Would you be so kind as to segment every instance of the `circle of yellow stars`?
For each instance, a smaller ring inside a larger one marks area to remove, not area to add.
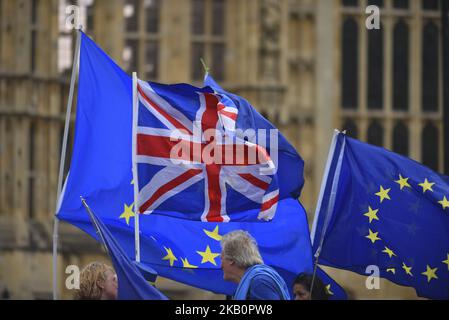
[[[433,268],[429,265],[426,265],[426,270],[420,274],[427,278],[427,282],[430,283],[434,279],[438,279],[437,271],[438,267]],[[371,224],[375,220],[379,221],[379,209],[375,209],[368,205],[368,211],[362,214],[368,218],[368,223]],[[374,194],[379,197],[379,202],[381,203],[385,200],[391,200],[389,193],[392,188],[385,188],[380,184],[379,191]],[[409,177],[404,177],[399,173],[399,178],[393,181],[398,184],[401,191],[407,188],[413,189],[408,181]],[[436,183],[429,181],[426,177],[424,181],[418,184],[422,189],[422,193],[430,192],[434,192],[433,187]],[[379,236],[379,232],[375,232],[370,228],[368,228],[368,234],[364,237],[370,240],[372,244],[383,239]],[[386,254],[390,259],[397,256],[395,252],[391,248],[384,246],[382,253]],[[402,268],[406,275],[413,277],[412,266],[407,265],[405,262],[402,262]],[[449,201],[445,195],[443,199],[438,202],[444,211],[449,207]],[[447,258],[441,262],[447,265],[447,269],[449,272],[449,253],[447,253]],[[385,271],[396,275],[396,268],[387,268]]]

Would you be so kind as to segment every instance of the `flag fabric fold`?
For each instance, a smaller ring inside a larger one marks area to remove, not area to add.
[[[296,199],[300,196],[304,181],[303,173],[304,167],[304,161],[291,144],[287,140],[280,131],[276,131],[275,137],[277,141],[277,145],[274,149],[277,155],[275,162],[277,169],[277,174],[279,186],[279,198],[282,199],[291,197]],[[222,103],[228,110],[236,110],[238,117],[233,127],[224,123],[227,132],[233,132],[237,128],[245,129],[248,128],[258,128],[266,130],[278,129],[266,119],[244,98],[224,90],[213,78],[210,74],[206,74],[204,81],[204,85],[213,89],[215,93],[219,96]],[[271,146],[271,135],[266,143],[267,147]],[[225,118],[223,115],[221,118]]]

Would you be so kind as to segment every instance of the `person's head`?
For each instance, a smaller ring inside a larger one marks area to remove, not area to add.
[[[309,274],[305,273],[300,273],[296,278],[293,285],[293,292],[296,300],[328,300],[328,294],[325,286],[323,282],[317,277],[313,280],[313,276]],[[312,285],[312,280],[313,282],[312,296],[310,293],[310,289]]]
[[[118,284],[117,280],[117,276],[114,270],[109,266],[100,262],[92,262],[83,269],[80,274],[80,287],[76,294],[75,298],[82,300],[113,300],[117,299]]]
[[[241,230],[236,230],[224,235],[221,241],[221,266],[224,276],[224,280],[230,281],[238,283],[246,270],[248,268],[254,265],[264,263],[258,249],[256,241],[248,232]]]

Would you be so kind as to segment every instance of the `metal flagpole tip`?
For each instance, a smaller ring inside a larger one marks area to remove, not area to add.
[[[206,75],[209,73],[209,69],[210,70],[205,61],[203,58],[200,58],[200,62],[201,62]]]
[[[90,211],[90,209],[86,201],[83,197],[84,196],[80,196],[80,199],[83,205],[86,209],[88,211]],[[90,215],[90,212],[89,213]]]

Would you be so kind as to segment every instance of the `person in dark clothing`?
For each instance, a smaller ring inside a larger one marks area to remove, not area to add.
[[[326,288],[323,282],[316,275],[314,281],[313,279],[313,275],[305,273],[300,273],[296,278],[293,285],[293,291],[295,300],[328,300],[329,296]],[[311,290],[312,285],[313,280],[313,289]]]

